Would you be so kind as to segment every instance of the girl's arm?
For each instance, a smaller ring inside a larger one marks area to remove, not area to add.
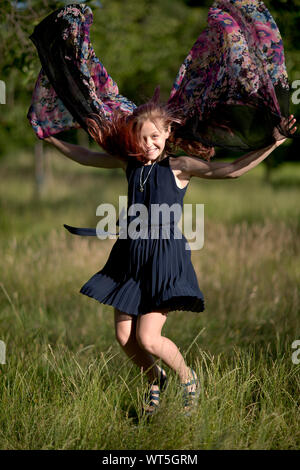
[[[99,152],[94,152],[84,147],[65,142],[56,138],[52,136],[44,139],[47,142],[53,145],[62,153],[67,157],[76,162],[80,164],[85,165],[104,168],[122,168],[126,170],[127,161],[117,156],[111,156],[111,155]]]
[[[276,148],[284,142],[286,138],[278,132],[276,127],[273,134],[277,142],[259,150],[252,151],[230,163],[220,162],[207,162],[200,160],[196,157],[184,157],[184,165],[185,167],[183,171],[188,177],[196,176],[204,178],[224,179],[227,178],[237,178],[244,174],[256,166],[268,156]],[[289,119],[283,118],[282,125],[289,126],[290,129],[294,126],[296,119],[294,119],[292,114]],[[295,127],[290,133],[294,133],[297,128]]]

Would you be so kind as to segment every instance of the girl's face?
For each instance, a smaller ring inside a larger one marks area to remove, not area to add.
[[[148,164],[151,164],[151,162],[156,160],[162,153],[164,149],[166,140],[167,140],[170,134],[170,127],[166,132],[164,124],[161,120],[158,127],[150,120],[146,120],[142,126],[140,135],[141,141],[145,146],[146,152],[145,156],[148,161]]]

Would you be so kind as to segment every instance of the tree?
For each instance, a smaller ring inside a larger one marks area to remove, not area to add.
[[[91,28],[91,41],[97,55],[119,86],[119,92],[138,104],[152,96],[155,86],[160,84],[162,99],[167,100],[174,80],[181,64],[201,31],[206,27],[208,9],[212,4],[212,0],[131,0],[127,2],[120,0],[87,0],[83,3],[90,5],[93,11],[94,23]],[[36,138],[26,118],[36,78],[41,67],[37,52],[29,37],[35,26],[46,16],[56,9],[73,1],[41,0],[25,0],[21,2],[6,0],[0,0],[0,15],[3,20],[0,26],[0,79],[6,82],[7,97],[6,105],[1,105],[0,128],[0,155],[18,148],[31,148],[36,143]],[[289,9],[282,7],[286,2],[279,0],[271,2],[266,1],[281,31],[284,41],[288,72],[291,81],[298,79],[297,73],[300,68],[300,60],[297,48],[300,32],[300,17],[299,0],[288,1]],[[298,109],[292,103],[291,112],[300,120]],[[77,131],[69,134],[70,141],[77,142]],[[279,151],[268,158],[268,164],[277,157]],[[63,136],[67,141],[69,136]],[[291,156],[296,159],[296,153]]]
[[[95,49],[96,54],[119,85],[120,92],[138,104],[152,96],[155,86],[160,83],[163,99],[167,99],[180,66],[199,33],[205,26],[207,13],[207,9],[200,9],[197,15],[180,0],[166,0],[162,2],[158,0],[133,0],[126,2],[119,0],[102,0],[100,4],[98,0],[88,0],[84,2],[92,7],[95,22],[91,28],[91,41]],[[28,148],[32,146],[36,139],[25,117],[29,107],[35,81],[41,66],[36,49],[29,38],[36,24],[53,11],[69,2],[38,0],[29,0],[18,2],[3,0],[0,4],[0,15],[7,20],[0,25],[0,79],[5,81],[7,88],[7,105],[2,109],[0,133],[0,155],[17,147]]]

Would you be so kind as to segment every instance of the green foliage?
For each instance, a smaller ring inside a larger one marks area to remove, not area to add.
[[[0,193],[0,251],[0,308],[1,340],[6,343],[6,364],[0,365],[0,449],[299,449],[299,366],[292,362],[292,342],[299,337],[299,217],[300,167],[294,164],[286,164],[272,175],[272,186],[263,184],[259,166],[238,180],[217,180],[193,179],[188,190],[186,203],[205,203],[205,241],[202,250],[191,252],[199,284],[206,298],[206,310],[200,314],[191,312],[170,312],[162,333],[179,347],[188,365],[194,368],[201,381],[201,397],[196,413],[189,419],[182,417],[180,381],[173,370],[165,366],[170,379],[159,413],[148,421],[141,417],[142,396],[146,389],[147,379],[124,353],[115,339],[113,309],[78,293],[80,286],[104,265],[114,240],[100,240],[70,235],[63,227],[63,223],[94,227],[96,206],[105,201],[117,204],[119,194],[126,194],[126,177],[122,170],[114,170],[114,175],[108,178],[108,170],[80,166],[49,150],[52,173],[44,198],[38,201],[32,192],[34,168],[30,154],[19,152],[13,160],[6,157],[2,163]]]
[[[129,2],[114,1],[103,1],[103,8],[95,10],[94,21],[95,27],[92,28],[91,39],[95,47],[96,52],[119,85],[120,92],[128,97],[138,104],[152,96],[155,86],[160,83],[163,99],[168,98],[172,85],[181,64],[200,32],[205,26],[207,10],[199,9],[197,13],[185,7],[181,1],[167,0],[161,2],[157,0],[133,0]]]
[[[102,0],[100,8],[97,1],[86,1],[93,9],[94,21],[91,31],[91,41],[98,56],[119,86],[120,92],[138,104],[152,95],[156,85],[160,83],[163,99],[167,99],[180,65],[206,22],[207,9],[198,9],[197,15],[180,1],[166,0],[162,2],[155,0],[132,0],[128,2]],[[66,3],[56,1],[46,2],[41,0],[27,1],[24,8],[17,8],[12,2],[5,0],[0,6],[0,14],[6,17],[7,21],[0,28],[1,43],[0,48],[0,78],[6,82],[7,94],[7,105],[2,109],[0,137],[0,155],[12,151],[17,147],[28,148],[37,140],[26,118],[36,78],[41,67],[37,52],[29,37],[35,27],[45,16]]]
[[[199,34],[206,26],[208,8],[212,5],[212,1],[154,0],[131,0],[127,2],[119,0],[87,0],[85,3],[91,6],[95,18],[91,29],[91,41],[95,49],[96,54],[118,84],[120,92],[138,104],[151,97],[156,86],[160,84],[162,100],[167,100],[174,80],[180,66]],[[68,3],[77,3],[52,0],[26,0],[22,2],[4,0],[0,1],[0,16],[7,20],[0,25],[0,79],[6,82],[6,105],[1,105],[0,126],[0,158],[6,153],[12,153],[18,148],[31,148],[37,140],[26,117],[37,76],[41,67],[37,52],[29,37],[35,26],[46,16],[56,9]],[[281,30],[284,42],[289,77],[291,81],[299,78],[300,61],[297,49],[299,43],[300,27],[300,11],[298,7],[299,0],[286,2],[282,1],[266,2]],[[300,116],[297,107],[291,103],[291,111],[300,121]],[[296,159],[297,155],[294,151],[291,158]],[[275,153],[268,160],[275,160]]]

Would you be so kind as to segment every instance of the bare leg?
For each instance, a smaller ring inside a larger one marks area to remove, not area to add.
[[[150,383],[160,376],[160,367],[156,364],[155,366],[155,360],[152,355],[140,346],[136,338],[136,330],[137,316],[126,314],[115,308],[114,310],[115,322],[115,330],[116,338],[126,355],[140,368],[145,371]]]
[[[156,356],[162,359],[164,363],[177,372],[182,383],[187,381],[192,378],[191,370],[185,363],[184,359],[176,345],[168,338],[161,336],[161,331],[167,317],[166,315],[159,311],[155,311],[139,316],[137,319],[136,333],[138,342],[142,348],[144,348],[147,352]]]
[[[137,317],[130,315],[124,313],[115,308],[115,327],[116,337],[121,346],[124,351],[141,370],[145,369],[150,383],[152,383],[155,378],[159,378],[160,372],[160,368],[155,362],[154,355],[160,358],[170,367],[177,372],[180,377],[182,383],[186,382],[192,378],[191,370],[186,365],[184,359],[175,344],[167,338],[161,336],[161,330],[167,318],[167,309],[150,313]],[[151,384],[151,391],[159,390],[158,385]],[[195,385],[190,385],[188,391],[195,391]],[[154,411],[154,407],[150,405],[144,410]]]

